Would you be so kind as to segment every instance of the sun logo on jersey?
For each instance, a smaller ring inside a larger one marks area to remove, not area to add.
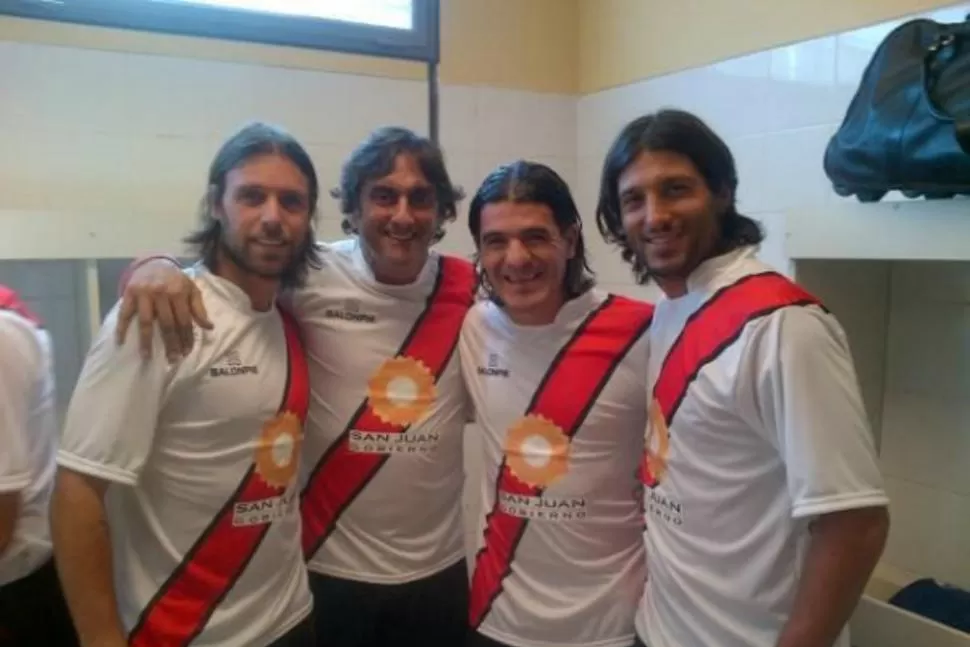
[[[509,429],[506,439],[505,452],[508,466],[514,475],[522,482],[533,487],[547,487],[567,473],[570,448],[569,439],[559,426],[540,415],[529,414],[519,420]]]
[[[255,456],[255,468],[257,473],[268,485],[280,488],[288,487],[297,470],[303,433],[301,421],[295,414],[287,411],[275,417],[265,424],[257,444]]]
[[[649,421],[645,437],[644,453],[641,465],[641,480],[646,487],[654,488],[660,484],[666,473],[669,448],[669,432],[663,412],[658,401],[653,399],[649,408]]]
[[[403,427],[418,422],[430,408],[437,395],[434,377],[429,369],[421,361],[405,356],[398,356],[385,361],[368,383],[368,394],[370,405],[375,415],[385,423]]]

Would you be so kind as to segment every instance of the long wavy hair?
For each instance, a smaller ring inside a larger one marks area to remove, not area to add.
[[[316,247],[313,224],[316,220],[319,189],[316,172],[310,156],[294,137],[278,127],[259,122],[255,122],[245,126],[226,141],[218,151],[210,166],[208,174],[208,191],[201,201],[199,209],[200,227],[183,239],[210,270],[216,268],[218,251],[222,244],[223,228],[215,210],[225,194],[227,176],[232,170],[241,166],[254,157],[267,154],[275,154],[287,158],[299,169],[306,179],[309,190],[309,205],[311,224],[307,237],[291,264],[280,277],[280,283],[283,288],[298,287],[304,285],[309,268],[320,268],[322,264]]]
[[[431,184],[435,193],[437,208],[437,226],[431,242],[438,242],[445,236],[445,224],[457,219],[457,205],[464,196],[462,190],[453,184],[447,171],[442,151],[434,142],[405,128],[397,127],[385,127],[372,132],[351,154],[342,166],[339,187],[330,192],[333,197],[339,199],[341,212],[344,216],[341,225],[345,234],[357,234],[357,228],[354,222],[361,210],[361,194],[366,183],[386,176],[393,172],[396,159],[403,154],[413,157],[424,176]]]
[[[477,250],[480,246],[481,216],[485,205],[504,202],[541,204],[549,207],[561,233],[574,227],[577,235],[575,254],[567,263],[563,286],[567,301],[587,291],[595,283],[594,274],[588,264],[580,214],[566,182],[551,167],[535,162],[520,160],[510,164],[499,166],[487,176],[477,191],[470,204],[468,226]],[[475,260],[478,267],[480,286],[487,296],[495,300],[492,288],[480,265],[478,251],[476,251]]]
[[[765,234],[758,222],[738,212],[736,206],[738,179],[734,158],[726,143],[705,123],[695,115],[684,111],[669,109],[637,118],[625,126],[609,149],[602,171],[596,217],[597,226],[606,243],[618,245],[625,261],[631,264],[635,279],[642,284],[650,280],[651,274],[639,251],[631,246],[626,238],[622,221],[618,185],[621,174],[644,152],[672,152],[683,156],[690,160],[703,178],[711,194],[728,196],[727,208],[719,215],[719,234],[716,251],[721,254],[740,247],[762,243]]]

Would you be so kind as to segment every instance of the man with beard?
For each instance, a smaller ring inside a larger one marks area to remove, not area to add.
[[[736,211],[737,176],[733,158],[726,144],[698,118],[686,112],[670,110],[636,119],[623,129],[609,151],[603,169],[597,218],[603,237],[618,244],[640,283],[653,279],[665,295],[657,304],[650,333],[649,385],[652,400],[642,472],[647,513],[646,549],[649,577],[637,620],[638,635],[650,647],[714,646],[723,647],[848,647],[846,624],[883,549],[888,527],[887,502],[846,336],[835,318],[811,295],[755,258],[762,234],[758,224]]]
[[[315,170],[305,150],[289,135],[273,127],[253,123],[223,143],[210,168],[200,230],[186,239],[196,248],[201,261],[185,274],[209,305],[214,330],[199,333],[192,351],[174,365],[161,358],[141,359],[136,343],[114,344],[118,307],[110,313],[88,356],[72,398],[58,457],[59,469],[51,508],[55,557],[73,618],[84,647],[146,647],[159,645],[312,647],[312,602],[301,547],[297,474],[309,397],[307,365],[297,324],[277,303],[278,290],[302,284],[310,267],[320,267],[311,229],[318,193]]]
[[[434,253],[429,247],[444,234],[444,224],[456,218],[456,196],[437,145],[403,128],[382,128],[355,149],[343,166],[338,193],[348,240],[317,246],[325,264],[311,272],[306,286],[291,291],[286,297],[307,336],[312,394],[302,472],[303,543],[315,599],[317,639],[329,647],[382,647],[389,644],[452,647],[463,644],[466,628],[468,587],[461,514],[463,476],[462,437],[467,415],[466,397],[455,350],[463,318],[471,305],[475,286],[474,268],[466,261]],[[152,330],[157,319],[168,351],[181,354],[192,341],[193,319],[205,327],[207,304],[169,261],[144,259],[126,286],[121,326],[137,313],[141,329]]]
[[[482,436],[484,467],[479,489],[483,505],[478,524],[480,533],[471,590],[469,647],[630,647],[634,642],[634,617],[645,577],[640,506],[636,476],[646,415],[647,330],[653,309],[649,305],[598,291],[588,270],[580,216],[566,184],[551,168],[528,161],[497,168],[484,182],[470,205],[469,223],[489,300],[478,303],[465,320],[460,343],[462,366]]]

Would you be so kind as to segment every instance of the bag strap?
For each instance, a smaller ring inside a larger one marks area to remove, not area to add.
[[[951,114],[936,102],[932,95],[932,87],[935,75],[933,69],[934,64],[945,50],[963,45],[970,44],[970,13],[966,22],[954,25],[949,25],[947,30],[939,35],[935,41],[928,47],[924,57],[922,75],[922,85],[923,93],[931,114],[938,120],[953,123],[957,142],[966,153],[970,155],[970,115],[958,117]]]

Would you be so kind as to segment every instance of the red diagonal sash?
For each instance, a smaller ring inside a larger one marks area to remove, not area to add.
[[[560,351],[540,383],[525,414],[540,416],[554,424],[570,439],[575,435],[616,368],[649,325],[653,311],[653,306],[620,297],[611,296],[589,315],[570,340]],[[527,520],[510,514],[500,508],[500,493],[539,497],[545,489],[524,483],[513,474],[504,458],[496,485],[495,502],[487,517],[484,533],[484,545],[477,555],[472,580],[469,616],[471,626],[476,629],[487,615],[493,602],[501,592],[505,577],[509,574],[517,545],[527,526]]]
[[[17,293],[5,286],[0,285],[0,310],[5,310],[13,312],[41,328],[42,323],[39,317],[29,310],[17,294]]]
[[[665,357],[653,389],[654,406],[658,408],[659,419],[651,418],[651,424],[664,427],[653,432],[663,435],[661,454],[666,454],[666,438],[674,417],[690,386],[702,368],[714,360],[739,337],[748,323],[784,307],[810,305],[821,305],[814,297],[784,276],[773,272],[747,276],[719,290],[690,317]],[[655,487],[662,476],[650,468],[650,461],[644,461],[641,467],[641,480],[646,486]],[[659,461],[666,462],[666,455],[661,455]]]
[[[376,414],[369,396],[358,408],[341,435],[324,454],[311,472],[301,497],[304,555],[309,561],[333,530],[340,516],[379,471],[388,458],[388,454],[353,452],[350,445],[351,433],[355,431],[394,433],[403,433],[410,425],[387,422]],[[466,261],[451,257],[442,257],[436,285],[428,299],[426,307],[413,326],[395,357],[419,361],[436,382],[444,370],[456,347],[463,320],[472,303],[477,282],[474,267]]]
[[[270,484],[260,474],[254,462],[233,494],[185,556],[181,563],[147,606],[129,636],[129,644],[133,647],[184,647],[202,632],[211,615],[239,578],[272,524],[233,525],[234,515],[241,504],[279,497],[285,493],[287,486],[282,484]],[[280,309],[285,331],[288,365],[287,382],[280,411],[281,416],[287,416],[286,423],[299,425],[291,430],[301,434],[309,406],[309,382],[308,369],[298,326],[292,317]],[[292,460],[298,460],[298,453],[294,453]]]

